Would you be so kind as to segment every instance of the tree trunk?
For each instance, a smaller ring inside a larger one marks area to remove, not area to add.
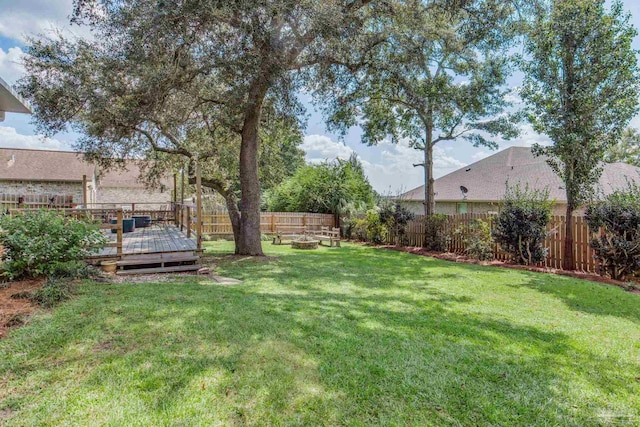
[[[432,216],[435,212],[435,199],[433,169],[433,127],[428,125],[425,128],[424,162],[424,176],[425,184],[424,191],[425,195],[424,208],[425,216]]]
[[[240,212],[238,208],[237,202],[233,196],[224,196],[232,228],[234,238],[235,246],[235,254],[240,254],[239,246],[238,242],[240,241],[241,229],[241,217]]]
[[[248,104],[245,110],[244,120],[241,137],[240,163],[239,168],[241,191],[240,212],[240,231],[237,243],[237,254],[263,256],[261,237],[260,222],[260,186],[258,172],[258,135],[262,105],[267,91],[267,79],[259,78],[254,81],[249,91]]]
[[[567,204],[566,214],[565,233],[564,247],[563,266],[563,270],[575,270],[575,266],[573,244],[573,213],[574,209],[572,201],[569,200]]]
[[[240,236],[241,232],[240,225],[241,223],[237,200],[234,193],[227,189],[223,182],[204,177],[202,180],[202,185],[215,191],[222,196],[227,207],[234,237],[235,249],[235,253],[238,254],[239,250],[238,242],[240,241]],[[196,179],[190,176],[187,183],[194,184]],[[190,175],[192,171],[190,170]]]
[[[425,149],[425,195],[425,215],[428,216],[435,214],[435,194],[434,187],[433,164],[433,145],[429,144]]]

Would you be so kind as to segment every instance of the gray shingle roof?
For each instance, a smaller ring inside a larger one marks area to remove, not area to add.
[[[94,172],[94,166],[84,161],[79,153],[64,151],[57,151],[26,149],[0,148],[0,180],[61,181],[69,181],[82,182],[83,175],[87,175],[88,179],[92,179]]]
[[[83,159],[82,153],[63,151],[28,149],[0,148],[0,181],[56,181],[81,182],[84,174],[89,180],[93,179],[96,169],[94,165],[87,162]],[[145,188],[145,184],[139,180],[141,170],[136,161],[127,161],[125,169],[116,168],[101,172],[99,176],[99,185],[104,188],[114,187],[125,188]],[[160,180],[168,189],[172,184],[171,178],[168,174]]]
[[[507,181],[511,185],[528,183],[530,187],[541,189],[548,187],[550,192],[550,198],[560,203],[567,202],[563,183],[546,162],[546,156],[535,157],[529,147],[511,147],[435,180],[434,187],[436,201],[458,201],[463,199],[460,187],[464,185],[468,190],[466,201],[499,201],[504,197]],[[599,184],[600,189],[606,194],[616,189],[625,187],[628,181],[640,181],[640,168],[624,163],[603,164],[604,169]],[[407,200],[424,200],[424,185],[402,194],[401,198]]]

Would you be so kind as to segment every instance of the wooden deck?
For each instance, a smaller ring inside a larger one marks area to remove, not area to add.
[[[187,235],[178,228],[172,225],[158,224],[154,224],[153,226],[144,228],[137,228],[132,233],[123,233],[123,246],[122,255],[146,254],[157,253],[165,253],[187,251],[197,251],[197,244],[195,239],[187,237]],[[117,249],[113,247],[102,248],[100,253],[93,256],[97,258],[117,257]],[[116,233],[110,233],[110,229],[104,231],[112,243],[116,241]]]

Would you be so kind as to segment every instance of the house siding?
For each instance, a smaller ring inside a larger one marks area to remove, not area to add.
[[[448,215],[453,215],[457,213],[457,207],[458,203],[467,203],[467,213],[485,214],[492,212],[499,212],[501,203],[499,202],[485,202],[463,201],[458,202],[440,201],[436,201],[436,213]],[[422,201],[416,200],[400,202],[416,215],[420,215],[424,214],[424,209]],[[553,206],[552,215],[565,215],[566,211],[566,203],[558,203]]]

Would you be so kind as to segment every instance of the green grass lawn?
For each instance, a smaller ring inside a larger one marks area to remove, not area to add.
[[[211,260],[220,274],[245,280],[241,285],[221,286],[206,278],[183,277],[167,283],[83,284],[77,297],[49,313],[42,313],[0,342],[0,415],[6,425],[151,425],[257,425],[305,426],[320,425],[441,425],[445,426],[590,425],[640,425],[640,297],[615,288],[564,277],[447,262],[402,253],[353,245],[307,252],[265,245],[271,260],[227,258]],[[221,254],[232,249],[230,243],[209,243],[208,253]]]

